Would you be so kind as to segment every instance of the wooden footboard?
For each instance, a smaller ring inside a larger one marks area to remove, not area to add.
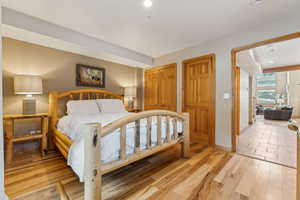
[[[189,155],[190,138],[189,133],[189,117],[188,113],[179,114],[179,113],[162,110],[153,110],[139,113],[125,117],[103,127],[99,124],[88,124],[87,126],[84,140],[85,144],[84,155],[84,200],[101,200],[101,176],[104,174],[120,168],[141,159],[166,149],[176,144],[181,143],[182,145],[182,156],[187,158]],[[108,98],[123,99],[123,97],[103,90],[90,90],[75,90],[61,93],[55,92],[50,92],[49,97],[49,111],[51,118],[50,128],[54,143],[66,159],[67,159],[69,151],[72,141],[62,133],[57,130],[56,126],[59,118],[63,116],[66,111],[59,108],[59,100],[64,99],[64,104],[69,100],[78,100],[91,99]],[[118,160],[108,163],[101,164],[101,138],[112,133],[118,129],[120,130],[120,155]],[[134,153],[130,155],[126,155],[126,124],[135,123],[134,140],[135,140]],[[142,119],[147,119],[147,138],[146,149],[142,151],[140,144],[140,127]],[[157,122],[155,126],[157,136],[155,144],[151,139],[152,120],[156,118]],[[162,121],[164,118],[166,122],[166,137],[162,138]],[[178,121],[182,121],[183,125],[183,132],[178,134],[177,124]],[[171,134],[170,130],[171,123],[173,127]]]
[[[53,140],[56,146],[62,154],[66,160],[68,158],[68,154],[70,146],[71,146],[72,142],[69,138],[62,133],[60,132],[55,128],[54,130],[53,128],[53,133],[54,135]]]
[[[150,134],[147,135],[147,149],[150,149],[150,151],[143,152],[139,154],[132,158],[132,162],[139,160],[142,155],[143,158],[156,153],[165,149],[175,144],[180,143],[183,145],[182,152],[182,157],[188,157],[189,145],[186,146],[184,145],[183,136],[178,136],[178,132],[176,131],[172,134],[172,138],[170,133],[167,134],[166,142],[162,146],[162,140],[158,140],[161,146],[159,148],[155,148],[151,147],[151,141]],[[72,141],[65,135],[59,131],[55,128],[51,131],[53,131],[53,139],[54,143],[66,160],[68,158],[68,154],[70,146],[72,145]],[[105,174],[115,170],[121,167],[128,165],[125,152],[125,145],[126,147],[125,139],[122,138],[125,137],[124,133],[121,129],[121,133],[122,139],[120,137],[121,145],[121,149],[123,148],[120,153],[120,159],[119,161],[102,165],[102,174]],[[173,129],[177,131],[177,124],[175,118],[167,124],[167,131],[171,122],[173,125]],[[147,131],[150,132],[151,130],[151,117],[148,118]],[[141,150],[137,146],[134,151],[137,153]],[[157,121],[161,124],[160,120]],[[169,118],[166,120],[170,120],[170,116]]]
[[[148,111],[125,117],[110,124],[102,128],[100,124],[87,124],[87,131],[85,138],[85,160],[84,175],[85,173],[84,182],[84,192],[85,200],[101,200],[101,176],[106,173],[110,172],[119,168],[168,148],[178,143],[182,143],[182,156],[187,158],[189,155],[189,117],[188,113],[180,114],[173,112],[161,110],[156,110],[154,111]],[[119,160],[104,164],[101,164],[100,158],[101,146],[100,148],[101,138],[111,133],[117,129],[121,129],[120,140],[120,155]],[[135,153],[131,155],[126,155],[126,125],[132,123],[136,123],[135,140]],[[140,150],[140,133],[139,129],[141,120],[147,118],[147,150]],[[157,141],[154,147],[152,144],[151,135],[152,121],[153,117],[157,117]],[[167,126],[166,133],[166,139],[162,139],[162,118],[165,117]],[[179,120],[183,122],[183,133],[178,135],[177,128],[177,121]],[[171,123],[173,123],[173,134],[171,134],[169,128]]]

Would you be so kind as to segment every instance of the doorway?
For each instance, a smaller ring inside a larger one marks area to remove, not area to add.
[[[238,128],[239,122],[238,114],[239,112],[238,103],[238,99],[236,95],[237,93],[237,77],[236,70],[235,70],[237,66],[237,53],[246,50],[253,48],[258,47],[265,45],[279,42],[286,41],[297,38],[300,38],[300,32],[297,32],[292,34],[286,35],[268,40],[263,41],[243,46],[238,48],[232,49],[231,54],[231,59],[232,67],[231,65],[232,77],[232,91],[233,95],[232,102],[232,152],[236,152],[237,150],[237,143],[238,145],[237,137],[240,132]],[[300,166],[299,157],[298,155],[297,166],[297,199],[300,199]],[[298,154],[298,150],[300,146],[300,138],[298,135],[297,138],[297,156]]]
[[[190,113],[190,133],[192,142],[203,142],[210,145],[215,145],[215,54],[211,54],[199,57],[183,61],[183,92],[184,96],[183,101],[183,110]]]
[[[288,129],[289,120],[300,117],[300,104],[298,94],[300,79],[300,59],[297,52],[300,52],[300,34],[296,33],[256,44],[239,48],[237,51],[233,50],[233,60],[234,85],[233,128],[235,131],[233,137],[233,150],[244,155],[290,167],[296,168],[297,142],[297,138],[296,134]]]
[[[232,93],[233,91],[232,106],[232,151],[235,152],[237,151],[237,146],[238,140],[237,142],[238,137],[237,137],[240,133],[240,120],[239,116],[240,112],[239,105],[239,98],[238,94],[239,89],[238,78],[239,78],[236,68],[237,70],[237,53],[254,48],[266,45],[290,40],[298,38],[300,38],[300,32],[299,32],[291,34],[287,35],[286,35],[268,40],[263,41],[243,46],[238,48],[234,48],[231,52],[232,66],[231,65],[232,71]]]

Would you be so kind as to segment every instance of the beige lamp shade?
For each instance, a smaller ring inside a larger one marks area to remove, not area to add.
[[[18,75],[14,77],[14,90],[15,94],[22,94],[27,95],[38,94],[42,94],[43,92],[42,81],[41,77],[37,76],[27,75]]]
[[[137,93],[137,88],[135,87],[125,87],[124,94],[125,97],[136,97]]]

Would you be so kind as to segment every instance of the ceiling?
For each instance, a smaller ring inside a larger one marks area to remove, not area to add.
[[[251,74],[257,74],[262,72],[262,69],[260,63],[257,62],[254,54],[253,50],[246,50],[237,53],[237,65],[244,70],[250,73]]]
[[[237,64],[246,71],[253,74],[257,73],[261,73],[263,69],[267,69],[295,65],[300,65],[300,38],[297,39],[294,39],[263,46],[244,51],[238,52],[237,57]]]
[[[266,0],[262,4],[255,6],[251,6],[248,0],[191,0],[187,1],[177,0],[153,0],[153,7],[149,8],[143,7],[143,0],[50,0],[28,0],[24,1],[16,0],[3,0],[2,4],[7,7],[44,20],[85,34],[152,57],[157,57],[185,48],[192,46],[227,35],[277,20],[295,12],[299,12],[300,0]]]
[[[34,44],[51,48],[69,52],[81,55],[100,59],[129,66],[130,67],[135,67],[146,68],[152,66],[144,62],[140,62],[134,59],[129,58],[124,56],[118,56],[113,54],[106,51],[94,50],[87,48],[82,45],[77,44],[58,39],[26,30],[18,28],[4,24],[2,24],[2,36]]]
[[[254,49],[256,59],[261,65],[263,69],[273,68],[278,67],[293,65],[299,65],[300,63],[300,37],[299,39],[295,39],[277,43],[274,43],[270,45],[261,46]]]

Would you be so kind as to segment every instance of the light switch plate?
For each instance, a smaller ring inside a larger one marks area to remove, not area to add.
[[[230,99],[230,93],[224,93],[224,99],[226,100]]]

